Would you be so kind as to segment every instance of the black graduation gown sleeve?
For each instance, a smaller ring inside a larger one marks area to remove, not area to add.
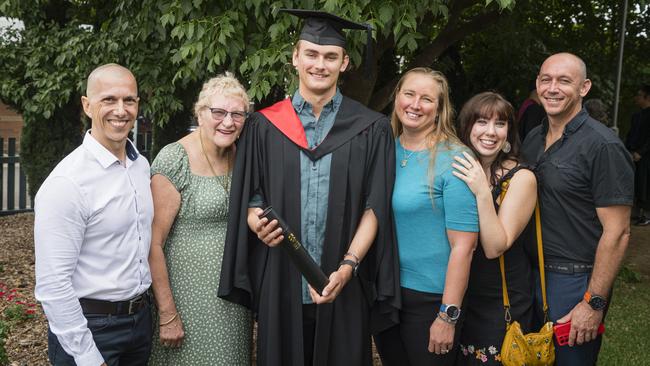
[[[333,129],[321,146],[329,146],[327,151],[316,152],[316,159],[332,151],[329,205],[321,266],[327,275],[336,270],[355,233],[364,209],[372,209],[378,220],[379,228],[375,242],[359,267],[358,277],[353,277],[332,304],[317,305],[314,365],[370,365],[372,361],[370,334],[371,328],[382,329],[396,319],[399,306],[399,282],[398,259],[390,204],[395,171],[394,142],[388,121],[385,117],[349,99],[344,97]],[[246,215],[249,199],[254,192],[261,193],[266,204],[272,205],[300,238],[300,149],[257,112],[247,122],[237,147],[237,159],[233,173],[230,214],[219,291],[219,297],[252,307],[258,319],[257,362],[261,365],[303,365],[302,329],[301,276],[280,248],[268,248],[248,230]]]

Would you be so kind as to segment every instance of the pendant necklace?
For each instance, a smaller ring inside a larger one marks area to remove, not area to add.
[[[416,149],[411,151],[408,155],[406,153],[407,149],[405,148],[403,144],[402,143],[403,154],[403,158],[400,163],[400,167],[404,168],[405,167],[407,166],[409,160],[413,154],[420,151],[425,144],[426,142],[426,137],[422,142]]]
[[[204,148],[204,144],[202,138],[202,133],[199,127],[199,135],[201,146],[201,150],[207,162],[214,177],[224,190],[226,194],[226,205],[228,205],[229,195],[229,184],[230,178],[227,172],[223,179],[219,179],[219,177],[216,173],[210,160]],[[229,153],[227,153],[227,159],[230,158]],[[230,164],[228,160],[228,173]]]

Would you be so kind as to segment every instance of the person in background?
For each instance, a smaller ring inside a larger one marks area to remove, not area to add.
[[[644,84],[639,89],[634,99],[640,110],[633,115],[632,120],[631,127],[626,139],[626,146],[632,155],[636,168],[635,173],[635,198],[639,213],[635,224],[639,226],[645,226],[650,224],[650,218],[644,214],[650,209],[650,186],[649,182],[650,176],[650,85]]]
[[[252,337],[252,316],[247,308],[221,299],[217,295],[229,209],[230,178],[235,156],[235,142],[241,131],[248,113],[249,99],[244,88],[229,72],[208,80],[203,86],[193,109],[199,128],[178,141],[165,146],[156,157],[151,168],[151,187],[154,205],[151,252],[149,258],[152,274],[158,324],[155,334],[159,341],[154,344],[150,365],[247,365],[251,363]]]
[[[392,201],[399,252],[402,305],[399,324],[375,335],[375,342],[384,365],[435,365],[452,364],[458,349],[458,332],[456,325],[462,311],[462,305],[468,281],[471,261],[477,238],[478,226],[476,199],[466,184],[452,173],[453,157],[467,150],[457,138],[453,125],[453,110],[450,102],[448,82],[442,73],[426,68],[415,68],[405,73],[396,86],[394,108],[391,121],[396,139],[396,178]]]
[[[546,118],[546,114],[541,104],[534,85],[533,85],[528,97],[522,104],[518,112],[516,121],[519,129],[519,133],[520,141],[523,141],[528,133],[535,127],[541,124],[543,119]]]
[[[137,118],[139,100],[136,79],[128,69],[116,64],[106,64],[95,69],[88,75],[86,94],[81,100],[84,112],[91,119],[92,127],[85,135],[82,145],[63,159],[48,176],[36,195],[34,231],[35,251],[35,298],[41,302],[48,321],[48,358],[53,365],[146,365],[151,351],[152,327],[149,294],[151,278],[147,257],[149,253],[153,212],[148,163],[127,137]]]
[[[602,123],[607,127],[611,127],[611,122],[607,111],[607,107],[601,100],[596,98],[592,98],[585,101],[583,105],[589,115],[596,120]]]
[[[479,220],[479,244],[473,256],[460,342],[462,356],[458,358],[457,365],[499,365],[502,342],[506,331],[500,267],[498,257],[503,255],[512,319],[519,322],[525,334],[531,331],[533,319],[533,289],[531,266],[522,242],[518,238],[530,220],[536,203],[537,185],[534,173],[521,163],[519,157],[519,140],[511,104],[499,94],[492,92],[486,92],[476,95],[466,102],[459,115],[460,140],[471,149],[475,157],[466,152],[455,158],[453,174],[465,182],[476,196]],[[505,185],[507,192],[503,199],[499,199]]]
[[[634,167],[631,157],[618,137],[613,131],[589,116],[581,105],[591,86],[585,63],[578,57],[569,53],[558,53],[547,58],[541,66],[537,80],[537,92],[549,118],[529,133],[522,147],[524,161],[534,165],[538,180],[538,198],[540,202],[545,262],[546,286],[550,320],[559,324],[572,322],[567,346],[555,346],[557,365],[592,365],[596,364],[602,338],[597,332],[599,325],[604,319],[614,281],[629,241],[630,210],[633,202]],[[539,276],[537,276],[536,302],[541,310],[541,296]]]

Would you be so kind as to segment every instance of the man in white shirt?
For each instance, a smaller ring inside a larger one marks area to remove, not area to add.
[[[148,290],[151,280],[148,262],[153,207],[150,189],[149,164],[127,137],[137,116],[139,100],[135,76],[127,69],[115,63],[97,67],[88,77],[86,95],[82,97],[84,112],[92,119],[92,129],[86,133],[82,144],[58,164],[39,189],[35,201],[35,263],[36,281],[35,296],[41,302],[49,323],[48,340],[48,355],[52,365],[146,365],[151,349],[152,326]]]

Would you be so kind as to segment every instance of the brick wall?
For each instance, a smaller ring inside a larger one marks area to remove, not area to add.
[[[22,117],[16,112],[0,102],[0,136],[4,141],[4,154],[8,153],[7,152],[8,144],[8,138],[17,138],[17,151],[20,152],[20,138],[22,130],[23,122]]]

